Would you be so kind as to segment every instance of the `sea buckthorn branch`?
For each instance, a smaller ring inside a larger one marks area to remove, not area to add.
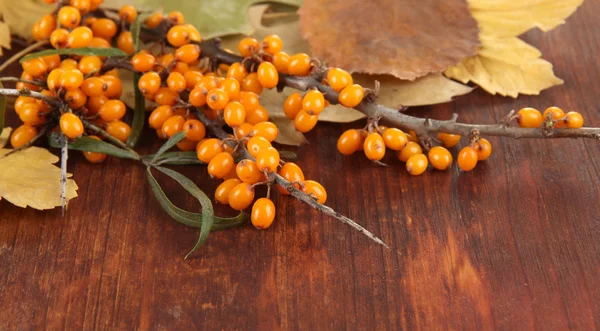
[[[362,112],[369,117],[380,117],[389,123],[395,126],[420,132],[426,132],[430,133],[437,132],[456,134],[467,136],[472,130],[478,130],[481,135],[500,136],[515,138],[585,138],[600,139],[600,128],[561,129],[545,130],[538,128],[531,128],[511,127],[504,123],[487,125],[483,124],[468,124],[457,122],[455,116],[448,120],[439,120],[420,118],[404,114],[397,109],[389,108],[379,104],[370,98],[366,98],[354,108]],[[330,87],[321,83],[318,78],[324,76],[318,69],[316,73],[309,76],[295,76],[279,73],[279,82],[277,87],[280,91],[287,86],[301,91],[306,91],[317,88],[331,104],[338,104],[339,94]],[[207,57],[216,63],[230,64],[244,61],[243,57],[229,53],[220,48],[220,43],[218,39],[204,41],[195,43],[201,48],[201,57]]]
[[[9,96],[16,96],[14,97],[24,96],[34,98],[45,102],[52,106],[59,106],[59,101],[54,97],[48,96],[44,94],[26,89],[17,90],[17,89],[4,88],[0,88],[0,95]]]
[[[342,222],[350,226],[377,243],[389,248],[389,246],[372,233],[351,219],[341,214],[330,207],[324,205],[315,200],[312,196],[296,188],[294,184],[290,182],[276,172],[269,172],[267,177],[268,181],[276,183],[288,190],[293,197],[317,210]],[[243,158],[254,161],[255,159],[243,145],[240,145],[230,139],[230,135],[223,130],[221,126],[214,121],[205,116],[200,110],[195,113],[198,118],[212,134],[226,143],[233,148],[238,148],[237,151]]]
[[[46,83],[42,81],[34,80],[28,80],[15,77],[0,77],[0,82],[12,82],[16,83],[20,82],[43,87],[46,87]]]

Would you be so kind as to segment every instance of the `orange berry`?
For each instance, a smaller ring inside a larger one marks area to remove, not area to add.
[[[121,7],[118,13],[121,20],[123,20],[131,24],[132,23],[136,20],[137,16],[137,11],[134,6],[130,5],[123,5],[125,6]]]
[[[88,96],[93,97],[98,97],[103,96],[108,87],[105,82],[101,78],[97,77],[91,77],[84,80],[81,86],[81,90]]]
[[[33,77],[38,77],[44,75],[48,71],[48,67],[44,61],[40,58],[35,58],[30,60],[22,62],[22,67],[25,72],[29,75]]]
[[[311,180],[307,180],[301,183],[301,190],[305,193],[312,196],[314,198],[321,204],[325,203],[327,198],[327,194],[325,189],[321,184],[316,181]]]
[[[111,40],[116,34],[118,29],[116,24],[113,20],[106,18],[98,18],[92,22],[91,27],[94,37],[98,37],[107,40]]]
[[[83,124],[79,118],[75,115],[71,113],[63,113],[60,118],[59,125],[60,123],[60,128],[63,134],[69,138],[74,139],[79,137],[83,134],[84,130]]]
[[[363,144],[364,152],[368,159],[374,161],[378,161],[382,159],[385,155],[386,147],[383,139],[381,135],[375,132],[369,134],[366,138]]]
[[[104,75],[100,77],[106,82],[107,88],[105,92],[105,96],[110,99],[118,99],[121,97],[123,90],[122,81],[117,77],[116,77],[109,75]]]
[[[78,62],[73,59],[67,58],[69,59],[66,59],[62,60],[59,66],[60,69],[65,69],[63,70],[72,69],[77,69],[78,65]]]
[[[203,123],[196,119],[188,119],[184,124],[183,128],[186,133],[186,138],[192,141],[198,142],[204,138],[206,134],[206,129]]]
[[[311,115],[319,115],[323,110],[325,106],[325,100],[323,95],[320,91],[316,90],[309,90],[304,96],[302,100],[302,109]]]
[[[106,131],[112,136],[123,142],[126,142],[129,137],[131,133],[131,127],[126,123],[119,120],[109,122],[107,126]]]
[[[415,154],[410,157],[406,162],[406,169],[411,175],[416,176],[423,174],[426,170],[428,165],[428,161],[427,157],[423,154]]]
[[[247,123],[243,123],[237,127],[234,131],[235,136],[237,139],[241,139],[245,137],[249,134],[251,133],[253,126],[252,124],[245,122]]]
[[[233,168],[235,163],[233,157],[230,153],[226,152],[221,152],[214,156],[209,163],[207,169],[210,176],[216,178],[222,178],[226,176]]]
[[[105,39],[96,37],[93,37],[88,47],[103,48],[110,48],[111,46],[110,42]]]
[[[274,34],[270,35],[269,35],[264,38],[262,44],[262,48],[265,53],[273,55],[281,51],[283,47],[283,42],[279,36]]]
[[[428,153],[428,157],[429,161],[434,168],[440,170],[445,170],[449,168],[452,164],[453,159],[451,153],[445,148],[440,146],[436,146],[431,148]]]
[[[338,68],[332,68],[328,70],[326,77],[328,85],[336,92],[340,92],[348,86],[353,85],[353,79],[351,75],[346,71],[342,69]]]
[[[229,66],[226,77],[229,78],[233,78],[237,80],[237,81],[241,83],[244,78],[248,75],[248,73],[246,69],[241,63],[237,62]]]
[[[21,121],[26,124],[32,125],[36,125],[44,123],[46,119],[42,114],[42,107],[35,102],[31,103],[24,104],[18,114]]]
[[[160,129],[166,120],[173,116],[173,110],[171,106],[170,106],[164,105],[166,106],[160,106],[153,110],[149,118],[149,125],[154,129]]]
[[[91,1],[89,0],[70,0],[70,5],[74,7],[82,13],[84,14],[88,12],[90,9],[91,5]]]
[[[168,77],[167,80],[167,85],[172,92],[177,93],[184,92],[182,91],[186,90],[187,84],[184,75],[178,72],[171,72]]]
[[[350,155],[357,151],[363,144],[363,139],[361,134],[358,130],[354,129],[349,129],[342,134],[339,138],[337,144],[337,148],[339,152],[343,155]]]
[[[288,96],[288,97],[284,103],[283,107],[284,113],[289,119],[295,119],[296,115],[302,110],[303,104],[303,100],[302,96],[298,93],[297,92]]]
[[[410,141],[402,148],[398,154],[399,161],[406,162],[411,156],[419,154],[423,154],[421,146],[417,143]]]
[[[163,124],[161,128],[162,131],[166,136],[171,137],[178,133],[182,131],[185,121],[184,117],[179,115],[174,115],[166,120]]]
[[[394,128],[387,128],[382,132],[382,136],[384,140],[386,147],[397,151],[401,150],[407,143],[408,139],[405,133],[398,129]]]
[[[541,113],[537,110],[533,108],[523,108],[517,112],[517,121],[520,127],[527,128],[540,128],[543,122],[543,117]]]
[[[146,19],[144,23],[150,28],[155,28],[161,23],[163,19],[163,15],[159,13],[154,13]]]
[[[119,35],[117,39],[117,47],[122,50],[129,55],[133,54],[135,51],[135,49],[133,37],[130,31],[122,31]]]
[[[280,158],[279,153],[274,147],[269,147],[261,150],[256,156],[256,164],[260,171],[276,172],[279,165]]]
[[[248,37],[241,40],[238,45],[238,49],[240,53],[243,57],[250,57],[260,49],[259,43],[256,39]]]
[[[50,37],[51,33],[56,29],[57,25],[56,17],[52,14],[48,14],[43,16],[33,27],[32,32],[34,39],[39,40],[45,39]]]
[[[224,151],[221,141],[215,138],[210,138],[201,143],[198,144],[196,149],[197,155],[199,160],[204,163],[208,163],[218,154]]]
[[[283,177],[291,183],[299,182],[303,182],[305,179],[303,172],[300,167],[296,164],[291,162],[287,162],[279,169],[278,174]],[[279,185],[278,186],[278,190],[283,194],[288,195],[290,194],[287,189]],[[296,183],[295,185],[298,189],[299,186]]]
[[[67,47],[68,43],[69,31],[65,29],[61,28],[60,28],[53,31],[50,36],[50,42],[53,47],[58,49]]]
[[[249,152],[253,157],[257,156],[259,152],[272,146],[269,140],[268,140],[261,136],[255,136],[251,138],[250,138],[247,143],[247,148]]]
[[[560,128],[564,127],[564,123],[563,119],[565,115],[564,111],[560,108],[556,107],[549,107],[544,111],[543,116],[544,120],[548,120],[547,119],[549,116],[552,121],[554,121],[554,127],[556,128]]]
[[[186,82],[186,88],[190,91],[194,89],[196,85],[200,82],[203,77],[202,73],[198,71],[194,71],[190,70],[183,74],[184,77]]]
[[[132,65],[134,70],[142,72],[147,72],[153,69],[156,63],[156,58],[151,54],[146,51],[141,51],[133,56],[131,60]]]
[[[318,121],[318,115],[312,115],[303,109],[299,112],[294,119],[294,126],[297,131],[304,133],[308,132],[313,129],[316,125]]]
[[[126,111],[126,106],[122,101],[114,99],[115,100],[109,100],[100,108],[99,115],[102,119],[108,122],[113,121],[119,120],[125,115]]]
[[[200,87],[196,87],[190,92],[189,99],[190,104],[191,104],[196,107],[200,107],[206,104],[208,91],[204,88]]]
[[[265,121],[265,122],[256,123],[253,128],[252,133],[255,136],[261,136],[263,137],[270,142],[274,141],[277,136],[279,132],[279,131],[276,125],[271,122],[269,122]]]
[[[86,103],[86,107],[90,115],[93,115],[98,114],[101,108],[108,100],[109,99],[104,96],[101,96],[97,97],[90,97],[88,98]]]
[[[85,105],[87,101],[87,97],[84,92],[80,89],[74,89],[72,90],[68,90],[65,95],[64,98],[67,102],[70,108],[74,110],[82,107]]]
[[[261,122],[265,122],[269,120],[269,115],[267,110],[263,107],[259,105],[257,105],[259,106],[255,109],[251,111],[246,111],[246,114],[245,121],[251,124],[256,124]]]
[[[102,153],[85,151],[84,150],[83,154],[86,159],[90,162],[95,164],[103,162],[106,159],[107,155]],[[88,137],[97,140],[102,140],[98,137],[93,135]]]
[[[245,183],[254,184],[260,181],[262,174],[257,165],[253,160],[244,159],[237,164],[236,169],[236,173],[240,180]]]
[[[267,198],[259,198],[254,204],[252,208],[251,217],[251,221],[254,226],[258,229],[265,229],[269,227],[273,222],[276,214],[276,210],[275,206],[271,200]]]
[[[226,78],[219,82],[219,88],[221,88],[228,94],[229,100],[233,100],[238,101],[240,98],[240,93],[241,89],[240,84],[236,79],[232,78]]]
[[[225,108],[225,107],[229,102],[229,97],[226,92],[222,89],[218,88],[214,88],[208,92],[206,99],[208,106],[212,109],[217,110],[221,110]]]
[[[263,87],[258,78],[258,77],[257,73],[249,73],[241,82],[241,90],[243,91],[252,92],[258,95],[262,94]]]
[[[271,61],[277,70],[277,71],[281,73],[288,74],[289,72],[289,64],[291,60],[291,56],[284,52],[277,52],[272,56],[272,60]]]
[[[177,102],[178,94],[174,92],[167,87],[161,87],[154,95],[154,100],[157,104],[162,105],[168,105],[172,106],[176,104]]]
[[[479,138],[473,145],[473,147],[477,153],[478,157],[478,161],[483,161],[487,159],[491,155],[492,151],[492,147],[491,143],[487,140],[483,138]]]
[[[172,11],[174,12],[170,12],[167,16],[167,19],[175,25],[182,24],[185,22],[183,13],[177,11]]]
[[[199,58],[200,54],[200,50],[201,51],[199,46],[194,44],[188,44],[180,47],[175,51],[175,58],[179,61],[186,63],[191,63],[195,61]]]
[[[567,128],[576,129],[583,127],[584,121],[583,117],[580,113],[576,112],[569,112],[565,114],[565,119],[564,121]]]
[[[61,60],[60,55],[56,54],[54,55],[45,56],[41,57],[41,58],[47,66],[48,70],[53,70],[59,67],[61,63]]]
[[[263,88],[273,88],[277,86],[279,81],[279,75],[276,68],[272,63],[268,62],[262,62],[259,66],[257,72],[258,79]]]
[[[341,91],[338,98],[340,103],[344,106],[348,108],[353,108],[360,104],[364,96],[364,90],[361,86],[357,84],[353,84],[346,87]]]
[[[478,153],[474,148],[470,146],[465,146],[459,153],[457,157],[457,162],[460,169],[464,171],[470,171],[474,169],[478,161]]]
[[[30,142],[34,138],[38,135],[38,131],[35,127],[25,124],[20,126],[12,133],[11,138],[11,144],[13,148],[18,148],[23,146]]]
[[[81,21],[81,15],[79,11],[75,7],[71,6],[64,6],[59,9],[57,16],[58,20],[61,26],[71,29],[78,27]]]
[[[144,95],[149,94],[154,95],[160,89],[161,83],[161,78],[159,74],[155,72],[147,72],[141,76],[138,82],[138,88]]]
[[[223,114],[226,124],[232,127],[236,127],[244,123],[246,112],[242,104],[236,101],[233,101],[228,103],[224,110]]]
[[[69,48],[80,48],[89,46],[93,38],[93,32],[89,27],[81,26],[74,29],[70,32],[68,37],[67,42]]]
[[[249,92],[241,91],[239,95],[239,101],[244,107],[247,113],[252,112],[257,109],[259,105],[259,101],[258,97],[255,93],[251,92]]]
[[[80,59],[79,63],[78,68],[82,73],[82,74],[86,75],[99,72],[103,64],[101,59],[97,56],[84,56]]]
[[[228,201],[231,208],[235,210],[242,210],[250,206],[250,205],[254,199],[255,193],[254,189],[251,184],[245,183],[241,183],[233,187],[230,192],[228,196]]]
[[[167,34],[167,39],[170,44],[175,47],[180,47],[190,42],[191,40],[191,36],[189,30],[185,27],[181,25],[177,25],[170,28]]]
[[[447,148],[451,148],[457,145],[460,141],[461,137],[460,135],[444,133],[438,133],[438,139],[442,142],[443,146]]]
[[[69,90],[78,89],[82,85],[84,77],[80,70],[74,69],[69,70],[65,70],[61,76],[59,81],[60,83],[60,87],[65,88],[63,89]]]
[[[220,203],[223,204],[229,204],[229,195],[235,186],[236,186],[242,183],[239,179],[235,178],[231,178],[226,180],[217,187],[215,191],[215,200]]]
[[[309,55],[304,53],[299,53],[292,56],[291,57],[289,62],[288,71],[290,75],[301,76],[306,76],[310,73],[311,65],[311,59]]]

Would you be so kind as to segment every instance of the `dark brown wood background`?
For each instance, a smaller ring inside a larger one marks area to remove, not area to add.
[[[133,162],[112,158],[100,166],[87,163],[80,154],[73,153],[68,165],[81,189],[64,218],[59,210],[46,212],[18,208],[5,201],[0,202],[0,329],[270,329],[545,329],[599,329],[600,319],[600,142],[587,140],[517,140],[493,138],[494,155],[471,172],[431,172],[419,177],[410,177],[397,161],[389,169],[373,165],[363,156],[342,157],[334,148],[340,132],[355,125],[322,124],[307,136],[312,143],[296,150],[306,175],[322,182],[329,192],[328,205],[356,220],[382,238],[392,248],[384,249],[334,219],[328,218],[287,197],[277,197],[277,222],[266,232],[247,227],[212,234],[204,247],[188,262],[182,259],[197,239],[198,231],[175,223],[158,205],[147,184],[144,169]],[[413,114],[446,119],[455,111],[463,122],[497,123],[509,110],[529,106],[541,109],[553,105],[583,113],[587,125],[600,126],[600,57],[600,2],[589,0],[562,26],[547,34],[531,31],[524,38],[542,51],[566,84],[532,97],[522,96],[518,100],[490,96],[479,90],[452,103],[413,109]],[[158,177],[168,194],[182,207],[198,211],[198,203],[165,177]],[[209,192],[216,188],[202,167],[179,167]],[[158,146],[148,142],[141,149],[149,152]],[[16,125],[14,113],[8,121]]]

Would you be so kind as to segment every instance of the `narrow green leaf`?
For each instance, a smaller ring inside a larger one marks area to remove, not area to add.
[[[138,87],[138,82],[141,76],[139,73],[134,73],[134,77],[133,81],[135,97],[135,104],[134,115],[132,123],[132,129],[129,137],[127,143],[131,148],[135,147],[140,137],[144,127],[145,121],[145,98],[141,92]]]
[[[156,161],[157,164],[162,165],[193,165],[204,164],[199,160],[195,151],[181,151],[177,152],[167,152],[161,155]],[[150,161],[154,158],[155,154],[142,157],[147,161]]]
[[[69,149],[74,150],[94,152],[102,153],[114,156],[121,158],[137,160],[137,156],[126,150],[122,149],[104,141],[98,140],[92,138],[87,136],[83,136],[70,143],[68,146]],[[56,133],[52,133],[49,137],[48,141],[50,146],[54,148],[60,148],[61,144]]]
[[[21,58],[19,62],[22,63],[25,61],[41,57],[58,54],[61,55],[90,55],[110,57],[124,57],[128,54],[117,48],[105,48],[83,47],[85,48],[61,49],[51,49],[38,52],[30,54]]]
[[[202,208],[202,225],[198,241],[191,251],[186,255],[186,259],[204,243],[208,237],[214,221],[214,213],[211,200],[193,181],[181,174],[168,168],[156,167],[156,169],[162,172],[178,182],[188,192],[199,200]]]
[[[155,162],[159,157],[160,159],[161,155],[185,138],[185,132],[183,131],[178,133],[177,133],[164,143],[154,155],[152,162]]]
[[[148,168],[147,175],[148,173],[148,179],[152,190],[160,204],[167,213],[178,222],[191,227],[202,228],[202,215],[198,213],[194,213],[186,211],[174,205],[168,198]],[[214,217],[214,222],[212,228],[214,230],[224,230],[233,227],[242,225],[248,222],[249,218],[248,214],[244,212],[240,212],[237,216],[229,218]]]
[[[141,14],[137,16],[135,21],[134,21],[130,27],[130,31],[131,31],[134,42],[134,48],[135,52],[139,51],[141,42],[139,37],[143,20],[142,19],[142,14]]]
[[[5,115],[6,106],[7,102],[6,98],[4,95],[0,95],[0,133],[1,133],[4,127]],[[0,84],[0,88],[3,88],[3,86],[1,82]]]

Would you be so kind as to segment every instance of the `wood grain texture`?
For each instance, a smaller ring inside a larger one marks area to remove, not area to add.
[[[55,329],[183,330],[188,329],[280,329],[285,330],[330,329],[391,330],[402,329],[598,329],[600,324],[600,143],[588,140],[516,140],[493,138],[494,155],[471,172],[431,172],[419,177],[411,177],[390,157],[390,168],[377,167],[360,155],[343,157],[334,150],[338,134],[355,125],[322,124],[307,136],[312,143],[297,150],[307,178],[319,179],[329,191],[328,205],[358,221],[392,247],[385,250],[349,228],[286,197],[277,197],[278,220],[268,231],[258,231],[250,227],[214,233],[191,261],[182,259],[197,239],[197,230],[178,225],[158,206],[147,184],[143,168],[130,161],[110,158],[102,165],[89,165],[78,152],[69,157],[69,166],[81,190],[64,218],[59,211],[42,212],[18,208],[0,200],[0,330]],[[529,105],[541,109],[553,105],[582,112],[588,125],[600,126],[600,71],[596,57],[600,50],[600,2],[588,0],[565,25],[549,33],[529,32],[524,39],[541,49],[565,84],[533,97],[501,98],[477,91],[453,103],[411,110],[426,117],[447,118],[456,111],[464,122],[497,123],[510,110]],[[199,211],[197,202],[164,176],[157,176],[178,206]],[[200,167],[178,167],[209,192],[217,186]],[[157,148],[148,144],[141,146],[147,152]],[[218,207],[216,213],[227,214],[227,209]],[[8,123],[17,124],[13,113]]]

